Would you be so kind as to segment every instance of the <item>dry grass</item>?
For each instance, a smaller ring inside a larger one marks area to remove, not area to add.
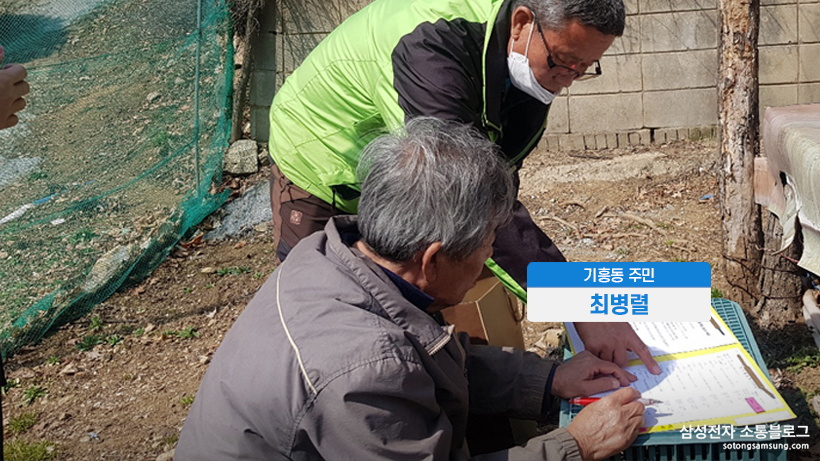
[[[258,28],[258,22],[254,19],[266,2],[266,0],[234,0],[230,2],[230,10],[235,34],[239,39],[244,40],[254,29]],[[276,1],[274,0],[267,0],[268,1]]]

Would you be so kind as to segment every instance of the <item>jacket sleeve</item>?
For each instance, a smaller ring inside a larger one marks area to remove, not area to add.
[[[319,455],[326,459],[389,460],[448,460],[455,453],[458,458],[466,459],[467,451],[451,450],[454,438],[463,439],[463,434],[456,436],[446,413],[437,403],[435,385],[420,363],[388,358],[360,365],[370,370],[354,370],[336,378],[321,390],[296,429],[314,443]],[[565,429],[559,429],[548,434],[534,438],[526,445],[474,458],[478,460],[527,460],[572,461],[579,460],[577,443]],[[382,379],[392,375],[397,379]]]
[[[512,448],[509,450],[481,455],[470,459],[474,461],[525,461],[536,460],[559,461],[581,461],[580,451],[576,441],[566,429],[560,428],[547,434],[530,439],[525,446]]]
[[[520,299],[526,303],[527,277],[527,267],[530,262],[566,262],[565,257],[553,242],[538,226],[532,219],[528,211],[520,201],[516,200],[513,207],[513,218],[509,223],[496,229],[496,238],[493,244],[494,253],[488,266],[497,277]]]
[[[535,353],[523,351],[517,348],[476,345],[469,345],[469,340],[464,334],[460,334],[460,339],[468,350],[467,366],[470,392],[470,411],[477,413],[507,413],[512,416],[524,419],[543,419],[546,415],[541,413],[547,382],[553,367],[558,365],[555,362],[543,359]]]
[[[483,131],[481,120],[483,105],[481,78],[483,74],[482,65],[482,47],[474,37],[483,37],[483,25],[465,22],[440,20],[434,23],[422,23],[411,33],[401,39],[391,54],[393,70],[393,86],[397,94],[398,104],[404,113],[405,118],[422,115],[469,124]]]

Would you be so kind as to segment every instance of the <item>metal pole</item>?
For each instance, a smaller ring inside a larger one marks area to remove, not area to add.
[[[200,50],[202,41],[201,16],[202,0],[197,0],[197,38],[195,70],[194,105],[195,118],[194,123],[194,152],[195,188],[198,188],[200,183],[200,172],[199,168],[200,162],[200,139],[199,102],[200,70]]]

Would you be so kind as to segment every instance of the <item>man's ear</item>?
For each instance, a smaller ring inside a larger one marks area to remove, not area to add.
[[[434,242],[425,249],[421,254],[421,272],[424,279],[424,284],[429,285],[437,280],[441,266],[442,250],[442,242]]]
[[[517,40],[521,39],[522,32],[525,26],[531,25],[534,18],[532,11],[528,8],[524,6],[518,6],[513,10],[511,17],[511,31],[510,31],[512,39]]]

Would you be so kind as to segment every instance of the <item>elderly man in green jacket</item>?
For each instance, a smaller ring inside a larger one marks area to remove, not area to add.
[[[517,171],[543,134],[552,99],[575,81],[596,77],[603,72],[598,60],[624,30],[625,12],[622,0],[376,0],[349,18],[316,47],[276,94],[270,110],[270,152],[275,164],[272,171],[271,197],[277,253],[282,261],[299,240],[322,229],[331,216],[356,213],[361,189],[355,173],[361,149],[379,133],[401,127],[408,118],[420,115],[455,121],[475,128],[496,145],[512,169]],[[525,207],[516,199],[512,221],[498,229],[487,267],[514,293],[526,303],[526,266],[533,261],[565,261],[563,254],[533,221]],[[624,367],[628,350],[634,350],[656,374],[661,372],[647,348],[627,324],[586,324],[576,325],[587,349]]]
[[[496,229],[511,218],[514,192],[509,170],[490,141],[463,125],[447,125],[431,118],[410,121],[404,133],[377,138],[366,150],[362,159],[362,193],[358,216],[332,217],[324,230],[303,239],[266,282],[225,337],[207,371],[185,423],[175,456],[178,461],[321,459],[370,460],[469,459],[469,447],[464,444],[467,417],[473,413],[505,413],[521,418],[544,419],[553,396],[569,398],[627,386],[635,377],[614,364],[586,352],[561,365],[517,349],[471,345],[465,334],[455,335],[439,316],[440,309],[458,302],[476,280],[492,250]],[[593,460],[605,458],[631,444],[643,423],[644,408],[635,389],[626,387],[583,409],[568,427],[531,439],[526,445],[480,456],[474,459],[535,460]]]

